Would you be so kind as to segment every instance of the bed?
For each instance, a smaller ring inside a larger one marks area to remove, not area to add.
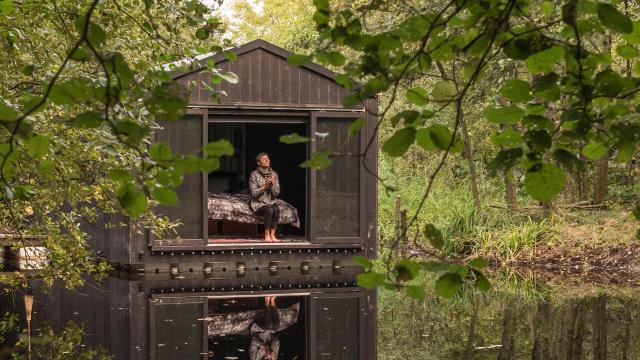
[[[234,221],[242,223],[258,224],[262,224],[264,221],[263,217],[254,214],[249,205],[251,198],[249,194],[245,194],[209,193],[208,200],[208,218],[211,220],[221,220]],[[290,204],[280,199],[275,200],[280,212],[279,224],[290,224],[296,228],[300,228],[300,222],[296,208]]]

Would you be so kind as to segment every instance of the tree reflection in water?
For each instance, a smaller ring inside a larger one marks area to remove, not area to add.
[[[419,302],[405,298],[387,290],[379,290],[379,319],[378,350],[380,359],[524,359],[640,359],[640,289],[606,289],[602,286],[592,286],[578,291],[573,295],[566,293],[568,287],[552,291],[532,291],[518,292],[511,289],[500,289],[498,284],[493,290],[485,294],[465,294],[457,298],[445,300],[430,296]]]

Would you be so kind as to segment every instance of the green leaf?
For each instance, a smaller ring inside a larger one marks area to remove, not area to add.
[[[229,50],[224,50],[226,51],[223,51],[224,56],[230,61],[233,62],[237,60],[238,58],[238,57],[234,52]]]
[[[87,36],[89,43],[95,47],[100,47],[105,40],[107,35],[105,31],[97,24],[93,22],[90,22],[88,27]],[[74,23],[76,31],[80,34],[83,34],[85,25],[85,17],[80,17]]]
[[[68,122],[69,126],[82,129],[95,128],[102,124],[104,119],[100,113],[93,111],[90,111],[79,114]]]
[[[590,142],[590,143],[584,146],[582,150],[582,154],[586,157],[591,160],[595,160],[599,159],[604,156],[607,152],[607,148],[603,145],[601,143],[595,142]]]
[[[491,284],[484,274],[478,271],[474,271],[476,278],[475,283],[475,287],[479,290],[483,292],[487,291],[491,288]]]
[[[634,46],[626,44],[624,45],[620,45],[616,47],[616,53],[625,59],[631,59],[638,58],[636,57],[640,56],[640,53]]]
[[[142,191],[138,190],[132,183],[124,183],[118,190],[117,194],[118,200],[120,204],[129,214],[132,218],[136,218],[148,210],[148,202],[147,198]]]
[[[55,168],[56,163],[53,160],[45,159],[41,161],[40,162],[38,168],[38,174],[41,176],[47,175],[51,173],[52,173]]]
[[[395,157],[401,156],[406,153],[406,152],[414,141],[415,141],[416,131],[413,127],[405,127],[395,132],[383,145],[382,150],[389,155]]]
[[[558,78],[559,80],[559,75],[553,72],[542,75],[538,75],[533,78],[531,86],[532,91],[537,92],[543,91],[548,89],[557,84]]]
[[[553,15],[554,10],[554,6],[553,2],[549,1],[543,1],[540,5],[540,10],[542,15],[547,16]]]
[[[149,148],[149,153],[152,159],[156,161],[167,161],[171,160],[172,156],[172,152],[170,148],[166,144],[162,143],[155,143]]]
[[[319,169],[323,169],[329,167],[332,163],[332,157],[331,159],[332,154],[329,149],[325,149],[324,151],[318,152],[313,153],[310,159],[306,160],[299,166],[305,168]]]
[[[0,100],[0,121],[7,121],[11,122],[17,120],[19,114],[18,113],[14,108],[8,105],[3,101]]]
[[[597,9],[598,16],[601,22],[607,27],[617,32],[622,33],[631,33],[633,30],[633,24],[629,17],[621,13],[613,6],[609,4],[605,3],[599,3]]]
[[[396,114],[390,118],[390,122],[393,127],[397,126],[401,121],[403,121],[405,125],[412,123],[418,118],[420,114],[418,111],[412,110],[405,110],[401,112]]]
[[[8,16],[12,14],[15,10],[15,6],[13,2],[13,0],[0,0],[0,16]]]
[[[372,289],[377,287],[383,285],[386,281],[384,274],[369,271],[359,274],[356,279],[358,286],[365,288]]]
[[[87,50],[81,47],[75,50],[71,55],[71,59],[77,61],[85,61],[91,58],[91,53]]]
[[[366,270],[367,270],[371,269],[374,265],[372,261],[369,258],[361,256],[354,256],[353,259],[354,264],[355,264],[362,267]]]
[[[176,90],[173,86],[159,85],[152,90],[152,96],[146,99],[144,103],[148,110],[158,119],[170,121],[174,121],[180,118],[186,109],[188,102],[188,98],[185,93]]]
[[[291,133],[293,134],[283,135],[278,138],[280,142],[287,144],[305,143],[310,140],[310,138],[303,136],[300,135],[296,133]]]
[[[345,64],[346,60],[345,56],[340,53],[341,52],[335,51],[329,51],[331,52],[317,54],[322,61],[334,66],[341,66]]]
[[[425,150],[427,151],[431,151],[436,150],[436,146],[431,137],[431,133],[429,128],[422,128],[417,130],[416,135],[416,143]]]
[[[524,115],[524,110],[516,106],[510,106],[508,107],[499,108],[487,107],[484,111],[484,115],[487,120],[493,123],[502,124],[514,124],[520,121]]]
[[[500,133],[496,134],[491,137],[491,141],[497,146],[512,147],[520,146],[523,142],[523,138],[519,132],[517,132],[512,128],[507,128]]]
[[[403,282],[411,280],[415,278],[419,275],[421,268],[422,270],[422,265],[417,262],[407,258],[403,258],[395,267],[394,271],[395,271],[396,278],[398,282]]]
[[[524,183],[527,193],[535,199],[541,201],[549,201],[563,189],[566,181],[566,177],[563,171],[555,165],[547,163],[543,163],[533,167],[527,171]]]
[[[457,94],[456,85],[451,81],[438,81],[434,86],[432,90],[432,97],[437,101],[452,101]]]
[[[405,293],[411,298],[418,300],[423,299],[425,296],[425,290],[422,286],[418,285],[411,285],[405,287]]]
[[[35,66],[33,65],[28,65],[23,68],[22,72],[25,76],[29,76],[33,75],[35,68]]]
[[[557,45],[536,53],[528,57],[525,61],[527,68],[527,70],[534,73],[539,72],[549,72],[554,70],[555,63],[563,59],[565,52],[562,46]]]
[[[450,144],[455,147],[455,144],[451,144],[452,139],[452,135],[449,129],[442,125],[438,124],[434,124],[429,127],[430,136],[432,140],[436,147],[442,150],[446,150]]]
[[[640,203],[638,203],[634,209],[632,213],[633,213],[634,217],[638,220],[640,220]]]
[[[447,262],[439,261],[426,261],[422,263],[422,266],[425,271],[432,272],[440,272],[445,271],[447,270],[449,265]]]
[[[202,27],[198,29],[197,29],[195,33],[196,38],[200,40],[205,40],[209,37],[210,33],[210,32],[206,27]]]
[[[234,155],[234,150],[233,146],[227,139],[222,139],[217,141],[211,142],[203,146],[203,150],[207,153],[207,155],[211,157],[230,156]]]
[[[427,238],[429,242],[433,247],[437,249],[441,249],[444,245],[444,238],[440,230],[436,228],[433,224],[426,224],[422,234]]]
[[[52,87],[48,98],[55,104],[60,105],[70,105],[86,101],[90,99],[92,95],[92,85],[85,80],[80,78],[77,78],[62,82],[56,82]]]
[[[29,140],[27,152],[30,157],[34,159],[38,159],[44,156],[48,152],[50,141],[48,137],[40,135],[36,135]]]
[[[518,102],[525,102],[529,101],[533,98],[530,92],[529,84],[525,81],[516,79],[507,80],[501,89],[501,94],[506,98]]]
[[[634,154],[636,150],[636,144],[632,142],[625,142],[623,143],[618,145],[618,152],[614,160],[619,163],[624,163],[629,161],[632,159]]]
[[[435,287],[435,292],[440,296],[446,298],[450,298],[457,294],[463,284],[463,280],[459,274],[455,273],[445,273],[436,280]]]
[[[364,117],[360,117],[351,123],[348,131],[348,136],[352,136],[358,133],[366,123],[366,119]]]
[[[406,98],[409,102],[419,106],[427,105],[429,101],[427,90],[421,87],[416,87],[406,91]]]
[[[530,114],[525,116],[522,120],[522,125],[528,130],[546,130],[550,131],[554,130],[554,125],[552,121],[544,116],[535,114]]]
[[[152,194],[155,199],[160,203],[164,205],[173,205],[177,203],[178,198],[176,192],[171,189],[167,188],[157,188],[152,190]]]
[[[489,168],[490,172],[494,175],[500,171],[505,171],[515,166],[518,161],[523,155],[523,150],[520,148],[513,148],[509,149],[501,150],[496,156],[489,164]]]
[[[126,182],[130,182],[134,180],[135,180],[134,176],[128,171],[124,169],[114,168],[109,171],[109,176],[112,180],[123,183]]]
[[[485,268],[489,266],[489,262],[486,260],[482,258],[475,258],[467,262],[468,265],[477,269],[480,269]]]
[[[310,62],[311,58],[311,56],[307,55],[293,54],[287,58],[287,62],[291,65],[297,66],[301,66],[305,64]]]

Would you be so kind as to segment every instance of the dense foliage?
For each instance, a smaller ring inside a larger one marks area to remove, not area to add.
[[[234,151],[226,140],[205,146],[207,157],[174,155],[166,145],[155,143],[149,147],[149,139],[160,120],[177,121],[186,109],[187,92],[171,84],[171,73],[190,63],[185,60],[206,52],[223,52],[222,25],[212,13],[213,9],[197,1],[90,1],[16,2],[3,0],[0,5],[3,82],[0,91],[0,220],[3,236],[13,246],[42,245],[46,247],[49,266],[34,275],[50,281],[61,276],[71,285],[80,283],[82,274],[106,271],[106,263],[97,261],[86,245],[86,235],[81,224],[89,222],[102,212],[122,212],[156,231],[170,227],[170,222],[149,212],[155,204],[174,204],[177,199],[173,189],[180,184],[184,172],[211,171],[217,167],[219,157]],[[233,74],[221,73],[210,64],[212,81],[238,81]],[[21,273],[8,275],[2,280],[21,284],[27,275]]]

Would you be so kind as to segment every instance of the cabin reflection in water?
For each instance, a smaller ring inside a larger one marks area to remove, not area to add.
[[[281,286],[266,285],[246,286],[247,291],[238,291],[239,283],[232,286],[212,279],[172,280],[148,280],[142,281],[113,278],[106,279],[103,284],[91,284],[77,291],[69,291],[56,286],[51,293],[40,293],[36,290],[31,333],[37,334],[43,324],[50,324],[55,331],[63,331],[70,321],[84,325],[83,348],[103,347],[114,359],[141,359],[174,360],[181,359],[260,360],[345,359],[362,360],[375,358],[375,292],[356,287],[352,275],[325,277],[301,277]]]

